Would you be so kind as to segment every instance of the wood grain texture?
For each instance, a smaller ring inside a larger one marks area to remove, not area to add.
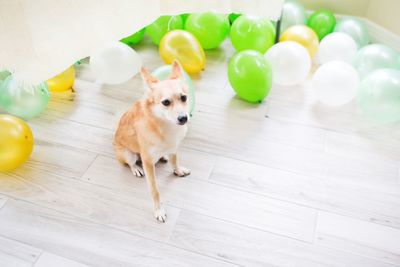
[[[0,263],[2,267],[13,267],[26,266],[30,266],[37,261],[40,256],[42,252],[41,250],[25,244],[23,244],[14,240],[6,238],[0,235]]]
[[[39,260],[35,263],[34,267],[56,267],[54,266],[61,267],[87,267],[89,266],[84,264],[68,259],[64,258],[54,254],[46,252],[45,252],[40,256]]]

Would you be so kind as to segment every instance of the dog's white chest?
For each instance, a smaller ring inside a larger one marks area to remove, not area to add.
[[[181,142],[186,135],[187,131],[187,126],[181,126],[177,127],[176,126],[165,129],[163,141],[158,144],[155,144],[151,149],[151,154],[154,160],[157,160],[162,157],[171,154],[176,153],[177,150]]]

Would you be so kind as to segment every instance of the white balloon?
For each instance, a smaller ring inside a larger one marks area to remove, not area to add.
[[[307,77],[310,71],[311,67],[311,59],[309,54],[307,50],[301,45],[295,42],[289,41],[278,43],[273,46],[269,49],[265,55],[267,61],[271,64],[273,75],[273,82],[280,85],[294,85],[303,82]]]
[[[95,74],[98,81],[103,82],[109,84],[119,84],[125,82],[131,78],[138,73],[142,64],[139,56],[136,51],[127,45],[120,42],[114,42],[97,51],[95,54],[90,57],[90,65],[92,70]]]
[[[360,81],[358,74],[355,68],[351,65],[342,61],[331,61],[324,64],[317,69],[312,80],[312,87],[319,100],[323,103],[330,106],[337,106],[345,104],[351,101],[355,97]]]
[[[323,64],[333,60],[343,61],[348,63],[352,63],[357,53],[357,45],[353,38],[347,34],[340,32],[335,32],[328,35],[322,39],[318,49],[317,56],[317,60],[319,64]]]

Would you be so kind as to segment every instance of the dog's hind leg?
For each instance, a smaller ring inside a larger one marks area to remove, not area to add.
[[[114,146],[116,154],[116,156],[118,160],[121,164],[124,164],[129,166],[133,174],[137,177],[142,177],[144,176],[144,172],[140,167],[136,165],[137,160],[140,160],[140,155],[135,153],[130,152],[129,150],[124,147],[118,146]]]

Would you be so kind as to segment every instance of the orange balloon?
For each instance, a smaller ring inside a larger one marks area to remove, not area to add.
[[[164,35],[160,43],[159,48],[159,52],[161,57],[166,64],[171,64],[175,58],[180,62],[185,71],[190,74],[198,73],[204,69],[205,65],[205,54],[203,49],[197,39],[190,33],[186,31],[182,30],[173,30]]]
[[[297,42],[304,46],[308,51],[312,59],[314,57],[317,51],[319,43],[319,40],[317,34],[310,28],[304,25],[296,25],[289,28],[283,32],[283,33],[280,37],[280,42],[288,41],[292,41]]]

